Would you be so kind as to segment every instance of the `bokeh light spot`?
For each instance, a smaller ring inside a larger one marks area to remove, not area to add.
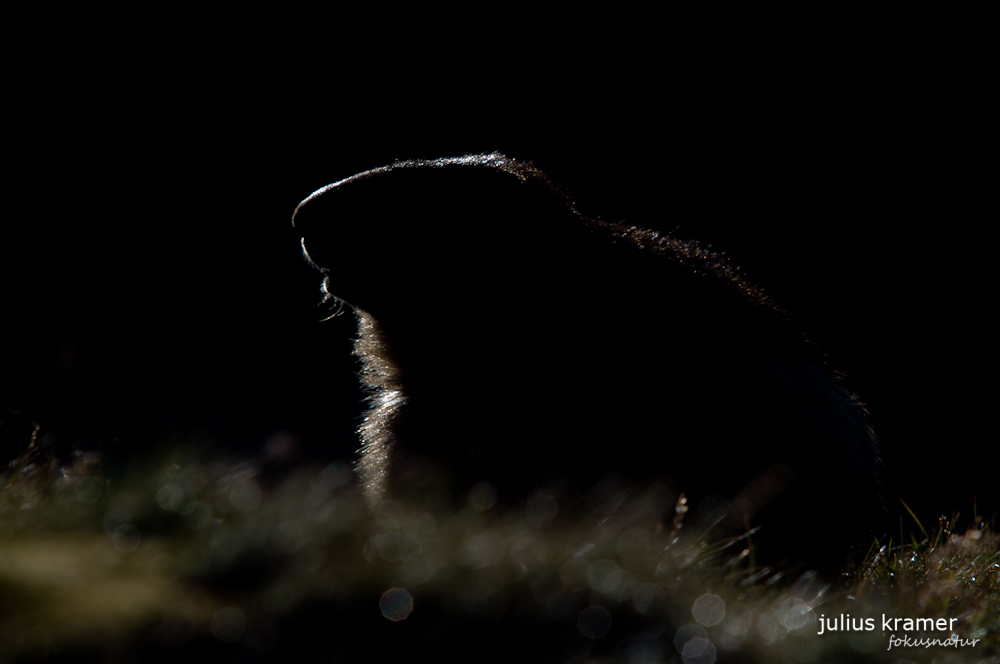
[[[674,639],[674,646],[678,652],[683,654],[688,643],[695,639],[708,641],[708,633],[699,625],[690,623],[681,627],[677,632]],[[689,651],[692,657],[699,647],[697,644]]]
[[[809,606],[802,599],[795,598],[784,601],[781,605],[779,613],[779,617],[783,625],[790,631],[798,630],[816,623],[817,619]]]
[[[600,592],[607,594],[613,594],[622,584],[623,580],[623,576],[619,567],[612,562],[607,560],[601,560],[591,566],[587,571],[588,582],[591,588]]]
[[[588,638],[593,639],[597,639],[605,636],[611,627],[611,615],[605,608],[598,606],[591,606],[580,613],[578,621],[578,627],[581,633]]]
[[[384,593],[381,598],[379,605],[382,615],[386,618],[394,622],[405,620],[411,613],[413,609],[413,598],[405,589],[397,588],[392,588]]]
[[[725,604],[718,596],[707,594],[698,598],[695,602],[692,608],[693,615],[697,621],[703,625],[710,626],[715,625],[721,622],[725,615]]]
[[[687,642],[681,654],[685,664],[714,664],[716,657],[716,648],[707,638],[697,637]]]

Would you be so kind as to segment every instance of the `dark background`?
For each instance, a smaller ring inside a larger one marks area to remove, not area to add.
[[[994,428],[993,275],[985,200],[994,186],[985,156],[996,151],[980,77],[960,58],[943,61],[902,52],[849,62],[841,57],[710,64],[703,58],[644,57],[639,64],[590,46],[540,60],[533,55],[480,65],[453,53],[437,60],[345,61],[290,63],[238,50],[180,59],[175,51],[85,50],[51,68],[22,69],[8,85],[16,119],[7,125],[4,212],[0,438],[6,460],[15,457],[36,421],[55,450],[102,449],[108,463],[150,457],[183,443],[207,451],[257,454],[281,431],[294,435],[299,459],[352,459],[359,394],[349,353],[354,320],[348,315],[320,324],[318,275],[305,266],[289,216],[297,203],[319,186],[398,159],[429,158],[495,150],[533,161],[566,187],[587,213],[703,240],[726,253],[801,321],[870,410],[888,472],[887,503],[894,514],[901,495],[926,522],[958,510],[971,517],[974,498],[986,518],[998,511]]]

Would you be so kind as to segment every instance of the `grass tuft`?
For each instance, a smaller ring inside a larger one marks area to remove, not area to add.
[[[654,495],[633,496],[605,514],[569,514],[559,493],[538,492],[521,512],[496,506],[491,488],[478,485],[459,506],[442,499],[436,476],[423,476],[407,499],[389,503],[375,516],[366,507],[347,463],[271,472],[265,459],[201,459],[189,449],[112,478],[105,475],[98,457],[83,455],[64,465],[41,457],[33,438],[27,450],[0,475],[0,661],[74,660],[175,661],[184,656],[224,656],[263,662],[320,656],[322,661],[382,661],[430,655],[435,661],[622,662],[895,662],[904,661],[995,662],[1000,648],[1000,542],[993,524],[978,518],[963,532],[953,516],[929,534],[914,517],[922,539],[876,542],[857,569],[832,580],[810,572],[756,566],[753,547],[766,531],[709,544],[685,529],[686,502],[678,501],[673,522],[664,525]],[[883,630],[884,619],[945,619],[953,629],[909,629],[894,621],[892,633]],[[894,637],[950,639],[953,633],[970,644],[921,647],[891,644]],[[860,620],[859,629],[841,629],[841,618]]]

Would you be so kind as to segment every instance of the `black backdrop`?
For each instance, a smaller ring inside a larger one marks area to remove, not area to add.
[[[995,304],[984,203],[992,186],[983,157],[994,145],[976,76],[957,64],[931,65],[896,57],[858,64],[834,62],[714,68],[691,62],[647,62],[637,68],[603,54],[469,68],[456,61],[360,67],[354,62],[300,69],[233,54],[195,62],[143,55],[141,66],[117,53],[69,59],[56,71],[25,73],[11,84],[18,102],[7,136],[3,255],[2,433],[5,459],[14,457],[30,422],[38,422],[63,455],[76,448],[103,449],[107,462],[150,455],[181,443],[254,455],[276,431],[295,435],[300,459],[352,458],[358,395],[349,354],[350,316],[319,324],[317,275],[304,266],[290,216],[297,202],[321,185],[396,160],[497,150],[534,162],[567,187],[586,212],[700,239],[729,255],[801,320],[868,407],[884,448],[890,510],[901,494],[927,520],[958,510],[971,515],[974,496],[987,517],[997,511],[991,377],[996,371],[988,314]]]

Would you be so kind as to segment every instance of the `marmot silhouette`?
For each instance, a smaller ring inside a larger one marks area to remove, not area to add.
[[[392,493],[397,476],[412,455],[434,458],[454,471],[458,491],[488,480],[506,501],[521,500],[537,487],[560,486],[586,503],[599,487],[641,487],[659,481],[673,498],[684,491],[693,509],[720,515],[719,532],[730,535],[761,522],[760,543],[775,555],[836,567],[849,546],[863,540],[865,525],[880,507],[878,449],[863,406],[840,385],[820,354],[784,312],[722,255],[668,235],[579,215],[570,199],[535,166],[496,153],[435,160],[399,162],[350,177],[314,192],[297,207],[292,221],[302,233],[305,255],[324,275],[323,292],[355,310],[360,325],[355,350],[371,405],[359,429],[363,449],[356,469],[373,506]]]

